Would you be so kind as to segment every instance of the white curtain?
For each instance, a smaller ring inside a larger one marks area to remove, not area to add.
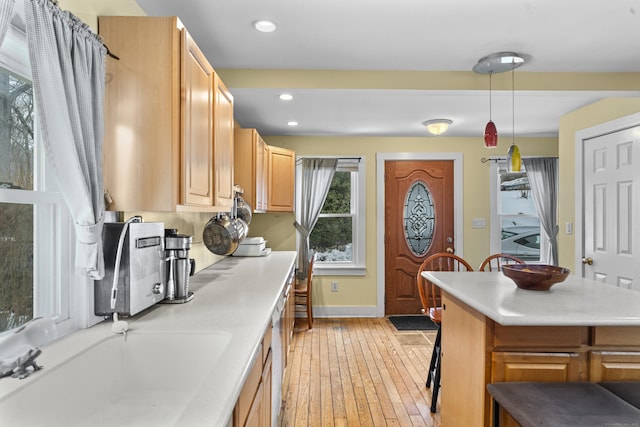
[[[8,29],[12,18],[15,0],[0,0],[0,46],[3,42]]]
[[[303,279],[307,277],[309,254],[309,237],[318,219],[318,217],[328,193],[336,168],[338,161],[336,158],[302,158],[301,173],[300,211],[296,213],[296,222],[293,223],[300,234],[298,253],[298,277]]]
[[[549,242],[549,252],[545,254],[541,254],[541,261],[553,264],[558,266],[558,251],[557,236],[559,229],[557,222],[558,164],[557,158],[524,158],[523,161],[528,177],[535,206],[543,229]]]
[[[96,34],[85,24],[69,12],[63,11],[49,0],[25,0],[26,31],[33,78],[33,86],[36,110],[36,138],[43,143],[48,160],[53,168],[64,197],[74,221],[76,236],[75,266],[94,280],[104,276],[104,264],[101,238],[104,214],[102,158],[103,128],[103,110],[106,50]]]

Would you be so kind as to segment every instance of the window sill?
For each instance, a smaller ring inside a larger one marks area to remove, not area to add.
[[[366,267],[364,266],[348,265],[350,266],[322,266],[316,263],[314,267],[314,274],[318,276],[364,276],[366,273]]]

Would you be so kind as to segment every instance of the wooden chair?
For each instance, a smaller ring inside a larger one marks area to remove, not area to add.
[[[478,270],[479,271],[501,271],[501,266],[507,264],[524,264],[524,261],[516,257],[508,254],[498,253],[489,256],[483,261]]]
[[[301,318],[306,318],[308,329],[312,329],[313,321],[312,298],[312,290],[313,268],[316,256],[314,252],[310,257],[308,267],[306,279],[297,280],[294,290],[295,308],[296,318],[298,313],[305,313]]]
[[[438,329],[430,363],[429,371],[426,382],[426,386],[428,389],[433,381],[432,399],[430,410],[435,414],[440,385],[440,371],[441,341],[442,327],[441,323],[442,317],[442,311],[440,293],[439,288],[429,281],[421,276],[422,271],[473,271],[473,269],[467,261],[453,254],[445,253],[437,253],[425,259],[418,269],[417,278],[418,289],[422,305],[422,310],[423,314],[428,315],[433,322],[438,325]]]

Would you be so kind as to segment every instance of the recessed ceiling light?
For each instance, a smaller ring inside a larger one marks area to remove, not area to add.
[[[258,31],[268,33],[268,32],[272,32],[276,30],[276,25],[274,22],[267,20],[258,20],[253,23],[254,28]]]
[[[289,101],[293,99],[293,97],[292,95],[287,93],[284,93],[279,95],[279,99],[285,101]]]
[[[289,126],[297,126],[298,124],[298,122],[294,121],[290,121],[286,124]]]

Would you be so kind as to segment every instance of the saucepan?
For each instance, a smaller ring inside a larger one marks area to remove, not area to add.
[[[232,218],[226,213],[221,213],[211,218],[205,226],[203,232],[203,241],[208,250],[217,255],[230,255],[236,250],[239,244],[246,236],[248,230],[248,226],[242,219],[236,218]]]

